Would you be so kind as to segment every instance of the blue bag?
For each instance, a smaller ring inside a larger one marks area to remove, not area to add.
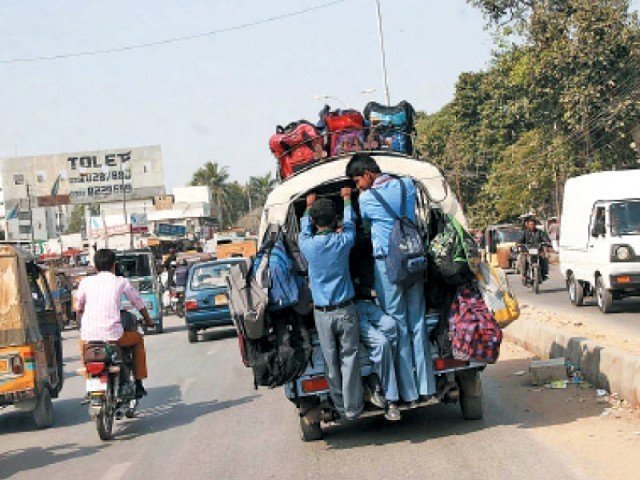
[[[257,279],[259,284],[268,289],[268,295],[269,299],[268,310],[275,311],[296,305],[299,301],[301,287],[298,275],[296,273],[294,264],[286,249],[280,233],[273,242],[260,250],[256,256],[254,263],[254,274]],[[268,255],[268,262],[261,261],[264,255]]]
[[[410,285],[424,278],[424,273],[427,268],[427,261],[423,238],[418,226],[406,216],[406,188],[403,179],[398,179],[401,187],[401,205],[400,216],[395,212],[376,189],[372,187],[371,192],[389,215],[395,220],[389,240],[389,250],[385,262],[389,282],[400,285]]]

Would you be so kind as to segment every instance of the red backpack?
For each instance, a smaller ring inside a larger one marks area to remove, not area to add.
[[[320,160],[327,155],[324,149],[324,140],[314,125],[306,121],[303,120],[289,124],[285,127],[277,126],[275,134],[271,136],[269,143],[270,149],[279,162],[280,172],[281,178],[285,179],[301,169]]]
[[[484,301],[477,287],[465,286],[459,288],[450,310],[449,323],[453,353],[454,358],[467,361],[474,360],[489,363],[495,363],[498,359],[502,335],[502,331]]]

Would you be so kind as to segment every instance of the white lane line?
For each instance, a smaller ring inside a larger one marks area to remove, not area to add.
[[[117,464],[110,468],[107,472],[100,480],[120,480],[124,475],[128,469],[133,463],[128,462],[124,463]]]

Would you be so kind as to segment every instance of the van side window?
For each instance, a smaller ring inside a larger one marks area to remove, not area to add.
[[[591,235],[594,237],[604,236],[606,231],[605,224],[605,210],[604,206],[596,206],[592,212],[591,227]]]

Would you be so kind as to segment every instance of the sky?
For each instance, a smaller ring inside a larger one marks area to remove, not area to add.
[[[0,9],[0,156],[29,155],[161,144],[167,189],[186,184],[195,170],[209,160],[227,166],[232,179],[240,181],[275,170],[275,161],[268,148],[268,140],[277,125],[304,118],[314,122],[325,101],[336,107],[346,106],[362,109],[369,100],[384,102],[374,0],[345,0],[322,9],[260,25],[155,47],[47,61],[2,63],[6,59],[47,56],[146,43],[233,27],[325,4],[332,0],[191,0],[184,2],[157,0],[55,0],[1,0]],[[409,100],[416,109],[434,113],[452,98],[457,77],[462,72],[487,68],[494,45],[480,12],[461,0],[381,0],[391,101]],[[318,100],[324,94],[338,99]]]

